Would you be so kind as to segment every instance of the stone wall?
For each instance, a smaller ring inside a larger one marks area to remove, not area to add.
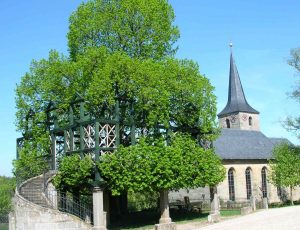
[[[169,194],[169,203],[174,202],[177,200],[184,201],[184,197],[189,197],[190,201],[197,201],[205,199],[205,200],[210,199],[210,197],[209,188],[207,187],[203,188],[189,189],[181,189],[178,191],[170,191]]]
[[[57,210],[50,209],[41,207],[30,202],[26,200],[17,193],[14,198],[14,211],[10,215],[10,230],[38,230],[45,229],[58,230],[64,229],[81,230],[85,230],[92,229],[92,226],[86,223],[80,219],[75,216],[69,214],[63,213]]]
[[[221,128],[227,128],[226,119],[229,119],[230,124],[230,128],[244,130],[250,130],[259,131],[260,129],[259,114],[252,114],[241,112],[238,113],[230,115],[225,117],[219,118],[219,124]],[[252,125],[249,125],[249,117],[253,118],[252,119]]]
[[[242,201],[247,199],[246,188],[246,184],[245,171],[249,166],[251,170],[252,193],[257,199],[262,200],[262,191],[261,193],[262,182],[261,171],[263,167],[267,167],[267,179],[268,181],[268,170],[269,168],[267,163],[256,161],[248,161],[248,164],[240,161],[231,161],[233,162],[223,164],[226,169],[226,176],[223,182],[219,184],[217,188],[219,196],[221,200],[225,201],[229,200],[228,175],[228,170],[233,167],[234,171],[235,196],[237,201],[240,200]],[[280,202],[280,198],[278,195],[277,188],[273,185],[267,181],[267,193],[269,203]],[[300,199],[300,189],[298,186],[294,191],[293,196],[295,201]],[[288,188],[285,188],[286,195],[287,195],[289,199],[289,192]]]
[[[267,181],[268,179],[268,172],[269,168],[267,162],[255,160],[251,161],[250,159],[247,163],[240,161],[236,160],[229,163],[225,161],[224,166],[226,169],[226,176],[223,182],[218,185],[217,190],[219,197],[222,202],[225,202],[229,200],[228,175],[228,170],[233,167],[234,171],[235,195],[237,202],[245,202],[247,199],[245,170],[249,167],[251,170],[251,179],[252,193],[258,201],[262,201],[262,190],[261,192],[262,182],[261,171],[263,167],[267,167]],[[178,191],[169,191],[169,203],[176,202],[177,200],[184,201],[185,196],[189,197],[190,201],[197,201],[205,199],[206,200],[210,198],[209,190],[208,186],[204,188],[190,189],[181,189]],[[278,194],[277,187],[268,182],[267,183],[267,194],[269,203],[281,202],[280,196]],[[300,200],[300,186],[293,190],[293,194],[294,200]],[[287,199],[289,199],[289,188],[283,188],[285,194]]]

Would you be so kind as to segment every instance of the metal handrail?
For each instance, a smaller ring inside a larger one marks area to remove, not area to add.
[[[62,212],[68,213],[76,216],[83,220],[87,223],[92,224],[93,222],[93,218],[92,205],[88,204],[85,202],[81,200],[76,201],[73,199],[73,195],[70,193],[65,193],[58,191],[48,191],[46,190],[44,194],[47,199],[48,207],[54,209],[58,210]]]
[[[84,201],[82,199],[76,200],[73,199],[74,196],[70,193],[64,193],[59,191],[48,189],[47,185],[51,177],[51,173],[47,172],[39,176],[31,178],[25,181],[20,181],[17,185],[17,193],[27,200],[33,203],[42,207],[47,208],[58,210],[62,212],[71,214],[76,216],[83,220],[87,223],[91,224],[93,223],[93,219],[92,204],[88,204]],[[34,183],[33,180],[38,178],[42,178],[41,184]],[[31,185],[29,184],[37,186],[37,188],[33,190],[27,188]],[[30,185],[27,187],[24,185]]]

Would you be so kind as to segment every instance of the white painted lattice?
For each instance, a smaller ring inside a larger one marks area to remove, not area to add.
[[[93,125],[86,125],[88,126],[84,127],[84,148],[94,148],[95,146],[95,126]]]
[[[65,133],[65,138],[66,150],[69,151],[71,150],[71,138],[70,133],[71,132],[67,131]]]
[[[99,146],[102,147],[116,147],[116,134],[115,125],[103,124],[105,125],[100,125],[99,130]]]

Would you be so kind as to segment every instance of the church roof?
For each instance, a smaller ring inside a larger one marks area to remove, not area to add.
[[[238,112],[244,112],[256,114],[260,113],[249,105],[246,99],[240,79],[239,74],[232,54],[231,52],[230,59],[230,69],[229,78],[228,99],[227,104],[225,107],[218,115],[218,117],[223,117],[230,114]]]
[[[272,150],[276,144],[280,143],[283,139],[279,138],[273,139],[266,137],[263,133],[259,131],[255,131],[234,129],[222,129],[221,134],[217,140],[212,144],[215,148],[216,154],[220,156],[224,160],[245,160],[270,159],[272,155]]]
[[[280,143],[284,143],[293,144],[286,138],[269,138],[271,142],[275,145],[282,144]]]

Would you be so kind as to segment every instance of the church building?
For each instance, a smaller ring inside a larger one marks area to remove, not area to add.
[[[269,182],[268,177],[269,172],[268,161],[272,156],[272,151],[276,144],[289,140],[280,138],[269,138],[264,135],[260,129],[259,112],[249,105],[246,98],[232,52],[231,51],[230,60],[229,82],[228,93],[228,100],[224,109],[218,114],[219,124],[222,129],[221,134],[214,143],[215,151],[221,158],[226,169],[226,178],[217,188],[220,199],[224,200],[239,201],[248,200],[253,195],[257,199],[268,198],[269,203],[278,202],[288,194],[288,189],[276,188]],[[300,199],[300,191],[298,187],[294,193],[294,200]]]
[[[268,181],[269,171],[268,161],[272,156],[272,152],[275,146],[282,142],[290,142],[286,139],[280,138],[270,138],[266,136],[261,132],[260,128],[259,111],[250,106],[246,98],[235,62],[231,50],[230,59],[229,84],[228,91],[228,100],[226,106],[218,115],[219,125],[221,129],[221,134],[213,144],[216,153],[222,160],[223,164],[226,169],[226,178],[217,187],[217,192],[221,202],[233,201],[234,202],[244,202],[252,196],[259,200],[263,198],[268,198],[269,203],[279,202],[284,200],[289,199],[289,189],[283,188],[277,188]],[[169,197],[171,201],[178,200],[182,200],[186,195],[191,200],[197,200],[206,199],[210,196],[208,187],[188,190],[182,189],[178,192],[170,192]],[[293,193],[294,200],[300,200],[300,189],[297,187]]]

